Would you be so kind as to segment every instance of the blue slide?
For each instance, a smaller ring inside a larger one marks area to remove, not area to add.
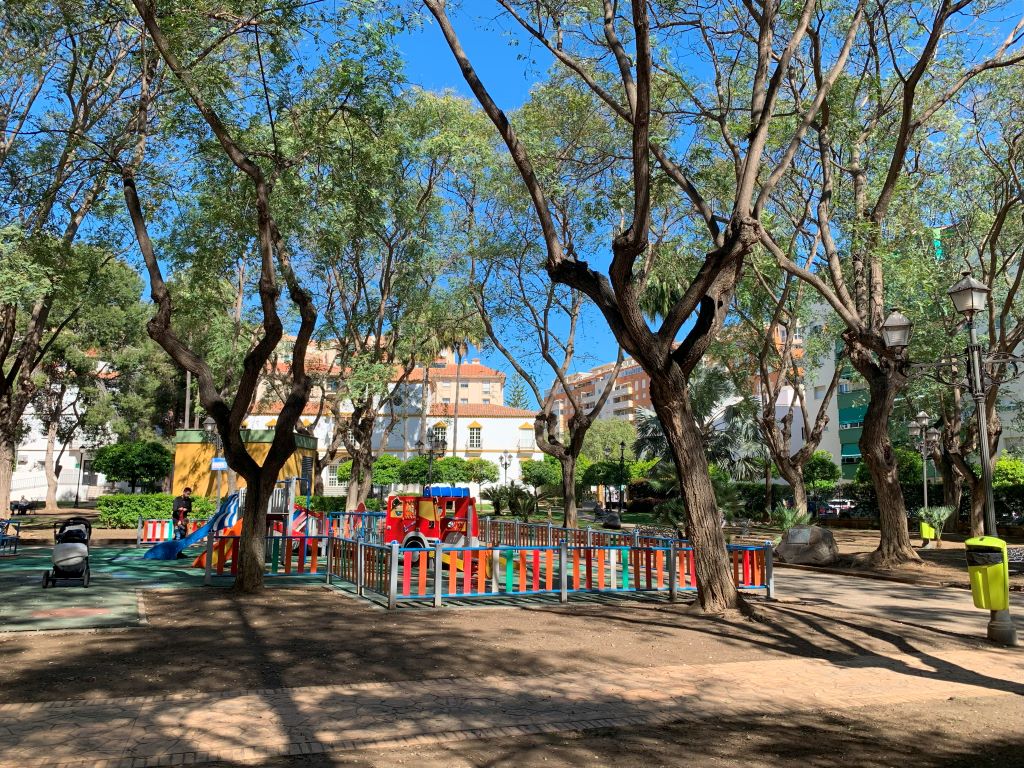
[[[227,497],[222,503],[218,512],[205,524],[183,539],[164,541],[157,544],[148,550],[144,555],[144,559],[167,560],[176,560],[184,549],[203,540],[209,534],[234,524],[239,514],[239,495],[235,493]]]

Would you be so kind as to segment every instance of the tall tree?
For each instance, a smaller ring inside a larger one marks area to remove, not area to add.
[[[294,232],[283,231],[279,221],[294,225],[285,209],[274,210],[274,189],[296,184],[315,162],[315,154],[339,141],[335,123],[377,96],[372,87],[391,61],[380,44],[381,30],[362,18],[342,14],[331,31],[337,40],[312,74],[291,69],[291,49],[279,43],[318,21],[293,7],[260,9],[237,15],[194,11],[192,6],[163,4],[159,13],[149,0],[132,0],[147,33],[139,52],[144,76],[138,99],[137,142],[133,155],[121,168],[125,201],[148,272],[151,293],[158,310],[147,328],[152,338],[181,366],[196,376],[203,408],[217,425],[228,465],[247,481],[236,590],[246,592],[263,587],[266,510],[281,468],[295,450],[295,427],[309,397],[311,382],[305,368],[306,351],[317,320],[316,308],[293,263]],[[262,328],[243,360],[241,372],[229,388],[220,386],[210,365],[174,329],[172,299],[149,228],[137,180],[154,117],[163,117],[168,130],[172,106],[153,105],[155,78],[160,76],[163,63],[186,101],[201,120],[179,139],[196,141],[199,156],[212,165],[226,158],[245,182],[247,220],[255,235],[255,266]],[[240,433],[268,359],[283,337],[284,325],[278,307],[281,280],[298,317],[289,369],[290,385],[267,456],[260,463],[247,449]],[[355,38],[375,45],[376,56],[348,50]],[[232,105],[248,102],[259,106],[255,126],[251,110],[232,111]],[[204,153],[211,137],[223,155],[215,159]],[[231,82],[236,99],[222,99],[221,82]]]
[[[968,83],[983,73],[1017,65],[1024,57],[1024,17],[1008,32],[999,19],[1012,3],[977,3],[970,0],[941,0],[923,9],[904,3],[873,6],[865,21],[865,44],[857,46],[841,89],[833,92],[812,124],[813,143],[809,142],[799,184],[814,212],[811,222],[816,233],[814,256],[821,264],[820,269],[810,269],[787,255],[782,234],[763,231],[761,241],[783,267],[812,285],[846,325],[843,337],[851,363],[868,384],[869,398],[860,445],[862,458],[869,469],[879,504],[881,538],[872,562],[889,566],[919,559],[910,543],[905,506],[889,430],[895,401],[908,385],[907,350],[885,346],[882,328],[887,316],[887,276],[891,270],[894,250],[905,247],[902,211],[909,201],[907,192],[922,182],[916,171],[927,131],[940,121],[946,109]],[[829,40],[820,24],[810,28],[811,47],[805,64],[788,78],[796,92],[819,93],[827,77]],[[904,24],[911,15],[919,22]]]
[[[112,173],[107,160],[131,140],[131,118],[122,107],[125,95],[138,85],[139,72],[131,60],[138,32],[118,18],[101,23],[89,7],[77,2],[59,2],[45,5],[30,2],[5,14],[0,30],[0,195],[0,489],[0,508],[8,508],[14,451],[22,417],[37,388],[36,370],[54,343],[85,305],[86,287],[114,254],[100,247],[109,235],[98,216],[91,226],[87,223],[111,192]]]
[[[419,362],[428,370],[439,350],[479,338],[471,304],[456,288],[460,255],[449,244],[449,224],[442,195],[448,179],[464,162],[468,147],[458,123],[451,123],[453,97],[411,93],[393,103],[387,113],[364,128],[358,149],[349,149],[314,179],[316,214],[310,217],[307,237],[315,256],[315,273],[323,286],[324,323],[320,336],[323,347],[331,351],[341,384],[329,402],[334,426],[326,458],[329,462],[343,445],[353,463],[347,505],[354,510],[369,491],[376,442],[382,451],[400,417],[411,415],[410,377]],[[360,162],[347,162],[358,151]]]
[[[471,90],[503,139],[531,198],[547,251],[546,268],[551,279],[583,292],[597,305],[620,344],[651,377],[651,398],[670,443],[687,509],[695,552],[699,605],[706,611],[720,611],[742,605],[731,576],[708,467],[688,395],[687,380],[723,324],[745,258],[761,237],[763,200],[793,161],[788,146],[798,147],[845,62],[863,14],[859,5],[846,31],[840,30],[834,61],[816,95],[798,104],[789,103],[784,81],[806,39],[817,3],[807,0],[796,13],[783,13],[780,6],[724,3],[694,15],[676,3],[604,1],[601,13],[589,6],[497,0],[497,4],[558,61],[597,95],[610,114],[629,129],[629,143],[618,152],[629,159],[622,199],[623,222],[611,242],[612,256],[607,276],[589,266],[560,234],[551,203],[551,190],[537,174],[533,157],[506,115],[494,101],[463,48],[442,0],[423,0],[437,22]],[[653,331],[639,307],[657,252],[649,248],[654,185],[672,186],[684,208],[689,253],[704,253],[678,282],[671,307]],[[743,138],[733,139],[729,174],[702,178],[699,157],[674,158],[673,137],[693,127],[669,122],[709,114],[731,140],[734,117],[744,111]],[[657,71],[678,72],[679,54],[693,55],[695,44],[708,52],[701,64],[719,72],[719,108],[704,108],[682,75],[672,82],[680,102],[655,113],[669,93],[653,92]],[[735,67],[744,72],[744,86],[729,85],[726,104],[722,76]],[[725,40],[736,49],[724,63],[717,55]],[[736,29],[736,18],[748,33],[725,38],[725,31]],[[781,111],[787,115],[785,127],[776,118]],[[684,324],[695,314],[696,320],[684,331]]]

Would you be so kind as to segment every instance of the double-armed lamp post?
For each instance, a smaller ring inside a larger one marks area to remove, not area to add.
[[[968,374],[967,385],[974,399],[983,487],[985,495],[984,531],[986,536],[998,537],[992,482],[992,472],[986,409],[985,365],[996,365],[1003,369],[1002,381],[1024,374],[1024,370],[1017,370],[1024,358],[1007,353],[984,355],[978,339],[973,317],[988,307],[990,289],[983,283],[973,278],[969,272],[963,272],[961,279],[947,291],[957,311],[964,316],[969,330],[969,343],[965,352]],[[897,310],[893,310],[885,320],[881,328],[884,344],[898,354],[909,345],[912,322]],[[1016,632],[1008,609],[992,611],[988,627],[988,639],[1006,645],[1016,645]],[[928,375],[943,384],[952,385],[957,383],[961,363],[959,358],[935,363],[920,363],[909,366],[916,370],[929,371]]]

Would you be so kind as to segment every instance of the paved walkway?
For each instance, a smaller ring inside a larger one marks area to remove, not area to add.
[[[974,608],[970,591],[963,589],[916,585],[882,580],[782,568],[775,570],[776,592],[784,598],[796,598],[805,603],[829,603],[857,613],[968,636],[985,638],[989,612]],[[1011,594],[1011,611],[1020,636],[1024,640],[1024,603],[1020,592]]]
[[[669,665],[638,671],[622,669],[589,676],[562,674],[543,677],[503,676],[131,698],[96,701],[0,705],[0,752],[5,764],[33,768],[141,768],[160,765],[190,765],[215,760],[252,764],[273,756],[322,753],[371,746],[420,744],[591,728],[678,721],[704,722],[722,716],[746,717],[783,716],[787,713],[975,697],[1024,695],[1024,654],[1003,650],[952,650],[927,656],[862,657],[847,663],[803,659],[763,660],[708,666]]]

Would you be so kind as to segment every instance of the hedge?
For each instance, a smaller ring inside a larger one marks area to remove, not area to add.
[[[97,528],[112,528],[131,529],[136,528],[139,518],[148,519],[167,519],[171,518],[173,496],[169,494],[114,494],[100,497],[97,501],[98,517],[96,523]],[[216,501],[199,496],[192,496],[193,503],[191,519],[208,519],[215,511]]]

